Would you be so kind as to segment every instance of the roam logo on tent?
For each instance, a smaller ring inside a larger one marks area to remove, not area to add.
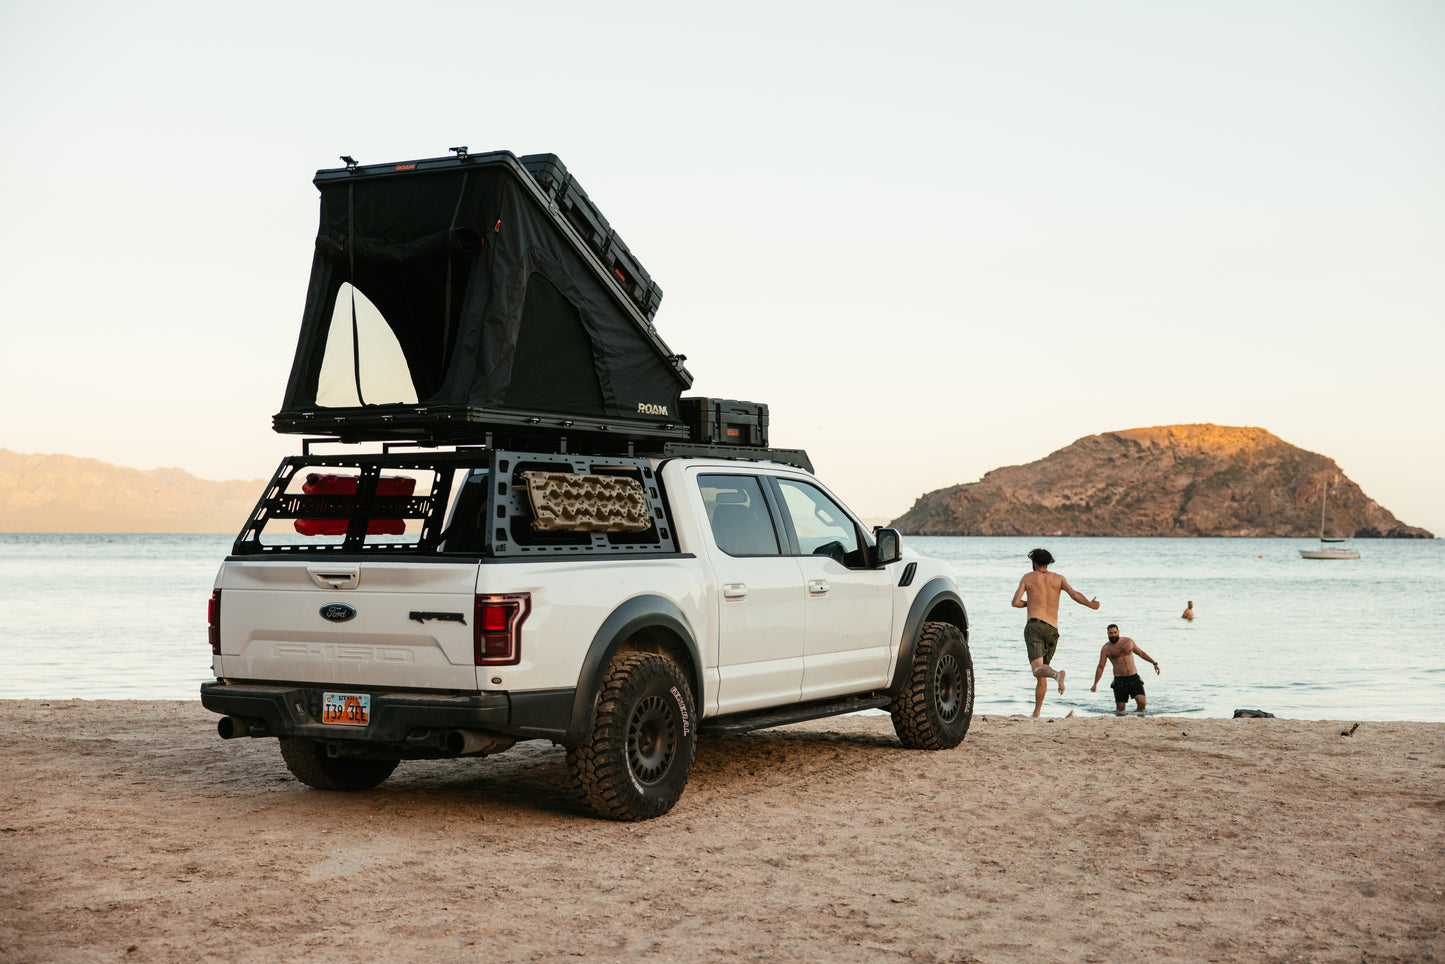
[[[637,410],[638,414],[657,415],[661,415],[665,416],[669,414],[667,406],[649,403],[638,403]]]

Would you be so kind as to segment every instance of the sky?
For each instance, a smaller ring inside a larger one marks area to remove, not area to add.
[[[1327,457],[1402,521],[1445,535],[1445,5],[1434,0],[1139,2],[649,3],[132,3],[0,1],[0,264],[0,447],[26,453],[64,453],[144,469],[175,465],[206,479],[264,478],[300,441],[273,433],[299,329],[319,206],[311,177],[346,153],[364,164],[448,155],[448,147],[558,154],[664,292],[656,329],[695,377],[690,393],[768,403],[772,444],[807,449],[821,478],[865,518],[893,518],[926,492],[1044,456],[1092,433],[1195,421],[1260,428]]]

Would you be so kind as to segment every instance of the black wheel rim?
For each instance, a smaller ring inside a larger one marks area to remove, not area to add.
[[[657,783],[667,771],[675,753],[677,737],[675,719],[665,698],[655,695],[644,698],[634,710],[629,723],[627,745],[628,760],[632,773],[643,784]]]
[[[959,716],[963,702],[962,697],[963,675],[957,659],[952,654],[944,654],[937,663],[934,675],[934,692],[939,716],[946,723],[951,723]]]

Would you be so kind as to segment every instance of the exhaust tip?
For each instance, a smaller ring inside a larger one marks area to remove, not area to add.
[[[244,718],[232,716],[224,716],[217,722],[217,732],[221,738],[229,740],[249,735],[251,721]]]
[[[484,731],[455,730],[447,732],[443,737],[442,745],[448,752],[458,755],[488,755],[505,751],[515,743],[515,739]]]

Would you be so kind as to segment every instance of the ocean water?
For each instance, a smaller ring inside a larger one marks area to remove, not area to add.
[[[1359,560],[1303,560],[1296,550],[1319,545],[1308,539],[1194,538],[910,538],[904,544],[952,563],[970,618],[970,643],[976,671],[977,713],[1031,714],[1034,685],[1022,639],[1025,612],[1009,606],[1020,577],[1029,570],[1028,550],[1043,545],[1057,558],[1051,569],[1064,575],[1075,589],[1102,603],[1096,612],[1063,597],[1060,604],[1060,643],[1052,665],[1067,672],[1065,696],[1051,684],[1044,715],[1113,713],[1112,672],[1106,664],[1095,694],[1090,692],[1110,622],[1162,665],[1160,675],[1135,658],[1146,688],[1149,714],[1226,718],[1242,707],[1298,719],[1445,721],[1445,652],[1435,625],[1445,603],[1445,540],[1359,540]],[[1186,622],[1180,615],[1192,599],[1196,619]]]
[[[978,713],[990,716],[1031,713],[1033,685],[1022,641],[1024,613],[1009,606],[1030,549],[1043,544],[1058,558],[1055,566],[1077,589],[1102,601],[1098,612],[1062,600],[1057,667],[1067,671],[1066,694],[1059,698],[1052,684],[1043,710],[1047,716],[1113,714],[1107,665],[1095,693],[1089,692],[1107,624],[1114,622],[1162,665],[1161,676],[1142,663],[1150,714],[1190,717],[1229,717],[1236,708],[1259,709],[1295,719],[1445,721],[1445,657],[1435,624],[1445,606],[1445,540],[1361,540],[1359,561],[1310,561],[1297,555],[1312,542],[1298,539],[1052,539],[904,537],[905,546],[952,563],[969,615]],[[232,535],[0,535],[0,698],[193,699],[211,672],[205,613],[216,570],[232,544]],[[1179,615],[1192,599],[1197,619],[1186,623]]]

